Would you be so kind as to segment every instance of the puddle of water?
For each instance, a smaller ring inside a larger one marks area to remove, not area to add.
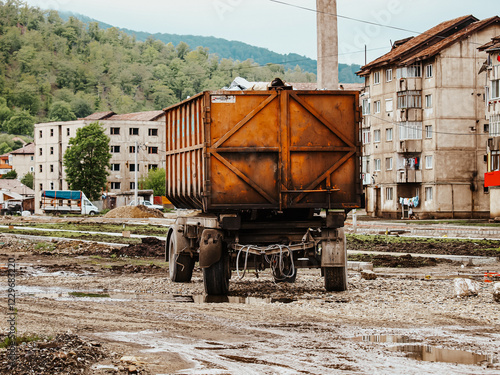
[[[420,361],[453,363],[462,364],[476,365],[484,363],[494,363],[494,359],[493,356],[483,355],[476,353],[459,350],[439,348],[427,345],[398,345],[390,349],[394,351],[398,351],[407,352],[409,357]]]
[[[393,343],[397,344],[388,349],[392,351],[403,352],[407,353],[408,357],[416,360],[428,362],[436,362],[451,363],[471,365],[477,365],[485,363],[496,363],[497,361],[491,356],[460,350],[439,348],[434,346],[415,343],[417,340],[410,339],[410,337],[401,335],[369,335],[354,338],[353,340],[358,341],[378,343]]]
[[[174,296],[174,300],[177,302],[193,302],[198,304],[209,303],[219,303],[242,304],[252,305],[257,304],[280,303],[290,303],[296,301],[296,299],[288,298],[263,298],[253,297],[231,296],[219,296],[199,295],[194,296]],[[180,298],[180,300],[176,299]]]
[[[408,343],[417,341],[415,340],[411,340],[408,336],[398,335],[366,335],[368,336],[364,336],[356,337],[352,340],[357,341],[369,342],[380,343]]]

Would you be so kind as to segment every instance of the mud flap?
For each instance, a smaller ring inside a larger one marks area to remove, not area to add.
[[[321,260],[321,267],[346,267],[347,263],[346,241],[344,232],[344,228],[340,228],[336,229],[332,229],[326,230],[330,233],[327,234],[328,239],[322,241]]]
[[[222,250],[223,246],[223,234],[219,230],[213,229],[204,229],[200,240],[199,259],[199,264],[201,268],[207,268],[218,262],[221,258]]]

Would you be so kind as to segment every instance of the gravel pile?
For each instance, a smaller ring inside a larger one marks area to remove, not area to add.
[[[20,344],[17,348],[16,362],[9,361],[6,350],[0,352],[0,374],[18,375],[23,374],[52,375],[65,374],[83,374],[92,364],[107,356],[101,348],[99,343],[93,342],[85,342],[76,335],[66,334],[60,334],[51,340],[37,341]]]
[[[103,216],[106,218],[164,218],[164,214],[160,211],[155,209],[151,209],[143,205],[136,206],[125,206],[116,208],[110,211]]]

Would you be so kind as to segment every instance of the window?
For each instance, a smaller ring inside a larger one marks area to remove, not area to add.
[[[391,128],[387,128],[386,131],[386,141],[392,141],[393,139],[393,129]]]
[[[130,190],[134,190],[135,188],[135,182],[130,182]]]
[[[496,115],[490,115],[489,122],[490,120],[489,127],[489,135],[492,136],[500,136],[500,115],[498,114],[494,114]]]
[[[380,171],[381,169],[381,159],[375,159],[374,162],[374,170],[376,171]]]
[[[111,182],[111,189],[114,190],[120,190],[121,186],[121,183],[119,182]]]
[[[148,135],[151,136],[158,136],[158,129],[157,129],[152,128],[148,129]]]
[[[34,161],[34,156],[31,156],[30,159],[30,161]]]
[[[130,165],[129,163],[129,168],[130,172],[135,172],[136,170],[136,165],[135,163],[131,163]],[[137,171],[139,171],[139,164],[137,167]]]
[[[425,95],[425,107],[428,108],[432,108],[432,96],[430,93],[429,95]]]
[[[433,188],[431,187],[425,187],[425,201],[432,201],[433,199]]]
[[[365,173],[369,173],[370,171],[370,161],[368,156],[363,156],[362,159],[362,172]]]
[[[53,190],[54,190],[54,183],[52,182],[50,182],[50,189]]]
[[[42,138],[43,133],[41,129],[39,132],[39,138]]]
[[[39,148],[39,155],[41,156],[43,153],[43,149],[41,148]]]
[[[500,98],[500,80],[493,80],[491,81],[492,85],[492,89],[490,95],[491,93],[491,99],[496,99]]]
[[[379,130],[374,130],[374,142],[380,142],[381,138],[381,131]]]
[[[70,128],[67,128],[67,136],[70,136]]]
[[[371,113],[370,110],[370,99],[363,99],[362,102],[362,114],[365,115],[369,115]]]
[[[393,188],[391,187],[387,187],[386,190],[386,200],[388,201],[392,201],[393,199]]]
[[[120,133],[120,128],[116,127],[111,127],[110,130],[110,134],[113,135],[119,135]]]
[[[432,165],[433,157],[431,156],[425,156],[425,165],[426,169],[432,169]]]
[[[429,64],[425,66],[425,78],[429,78],[433,77],[433,65],[431,64]]]
[[[50,129],[50,137],[53,137],[54,135],[54,129]]]
[[[139,135],[139,128],[130,128],[129,131],[129,135]]]
[[[404,78],[408,78],[421,77],[421,65],[420,63],[416,63],[406,67],[402,67],[397,69],[397,79]]]
[[[492,151],[491,154],[491,171],[499,171],[500,169],[500,151]]]
[[[399,140],[418,139],[422,139],[422,123],[420,122],[400,122],[399,125]]]
[[[370,134],[371,136],[370,128],[363,128],[362,133],[362,143],[365,144],[371,143],[370,142],[371,139]]]
[[[379,84],[380,82],[380,72],[378,71],[373,73],[375,74],[373,75],[374,79],[374,84]]]
[[[432,125],[426,125],[425,128],[425,138],[432,138],[432,134],[433,132],[432,127],[433,129]]]
[[[398,109],[411,108],[421,108],[421,91],[414,91],[410,90],[408,91],[398,92]]]
[[[393,74],[392,69],[387,69],[386,72],[386,82],[388,82],[392,81],[392,78]]]
[[[43,184],[41,183],[40,182],[39,187],[40,191],[44,190],[43,189]]]
[[[393,158],[386,158],[386,170],[392,170],[393,168]]]
[[[375,101],[374,104],[374,113],[380,113],[381,111],[381,102],[379,101]]]
[[[148,166],[148,170],[151,170],[158,169],[158,165],[156,164],[149,164]]]
[[[158,147],[148,147],[148,153],[151,154],[158,154]]]
[[[120,146],[111,146],[111,153],[120,153]]]
[[[392,112],[393,110],[393,99],[386,99],[385,102],[385,111],[388,112]]]
[[[120,171],[120,164],[111,164],[111,171]]]
[[[50,165],[50,172],[54,172],[54,166],[52,165]]]
[[[129,153],[135,153],[135,146],[129,146]]]
[[[50,147],[50,155],[53,155],[54,153],[54,147]]]
[[[43,167],[40,163],[39,168],[39,172],[42,173],[43,171]]]
[[[32,172],[34,172],[34,167],[32,166],[30,166],[30,172],[34,173]]]

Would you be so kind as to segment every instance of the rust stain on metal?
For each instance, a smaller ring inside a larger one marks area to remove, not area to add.
[[[166,159],[167,175],[167,198],[178,207],[201,209],[208,211],[254,209],[327,208],[359,207],[361,198],[359,194],[361,184],[359,169],[360,146],[357,110],[358,91],[308,91],[271,90],[273,91],[205,92],[166,109],[167,145]]]

